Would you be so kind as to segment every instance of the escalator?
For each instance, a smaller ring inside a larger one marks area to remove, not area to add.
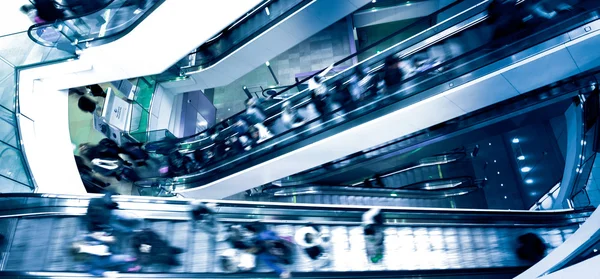
[[[267,187],[259,193],[241,196],[237,195],[227,198],[233,200],[239,199],[248,201],[275,202],[342,205],[371,206],[425,207],[430,208],[488,208],[481,190],[484,185],[482,181],[478,181],[471,177],[455,177],[457,178],[432,180],[408,185],[402,188],[369,188],[357,186],[306,185],[279,187]]]
[[[397,188],[408,185],[427,180],[442,179],[443,175],[446,171],[441,169],[448,164],[453,163],[465,158],[466,152],[453,152],[451,153],[432,156],[420,159],[414,163],[406,165],[399,169],[380,175],[383,183],[386,187]],[[344,169],[351,166],[352,162],[351,158],[343,158],[318,167],[274,182],[273,185],[282,186],[291,186],[314,183],[321,183],[330,184],[328,178],[332,176],[339,176],[340,172]],[[381,155],[389,155],[393,150],[388,145],[387,147],[374,150],[365,151],[360,154],[355,154],[355,157],[361,157],[366,160]],[[373,177],[373,170],[365,175],[370,182],[377,182]],[[364,174],[353,172],[353,178],[344,177],[346,181],[356,180],[356,177]],[[365,180],[349,184],[352,186],[364,184]],[[339,184],[348,184],[335,181]],[[451,168],[456,169],[456,167]]]
[[[488,181],[482,177],[458,177],[450,172],[444,172],[443,176],[454,177],[449,179],[436,179],[402,187],[394,187],[394,183],[389,181],[387,177],[394,177],[394,172],[381,176],[385,188],[367,188],[362,181],[346,186],[334,186],[339,184],[319,184],[319,181],[327,181],[346,178],[350,181],[377,167],[373,165],[380,163],[385,166],[390,164],[385,158],[392,158],[391,162],[397,162],[393,157],[405,154],[418,156],[422,152],[438,152],[446,148],[480,140],[500,131],[515,117],[532,117],[550,115],[555,111],[563,111],[566,104],[579,95],[588,99],[595,90],[588,85],[596,83],[599,72],[593,71],[520,96],[512,100],[499,103],[492,107],[437,126],[359,153],[289,177],[275,182],[269,187],[231,196],[227,199],[272,202],[365,205],[372,206],[376,205],[418,207],[455,208],[488,208],[486,201],[478,204],[477,200],[486,200],[485,196],[479,196],[478,190],[484,191]],[[418,163],[397,172],[411,172],[413,168],[423,166],[428,169],[428,164],[443,165],[462,159],[467,154],[463,151],[444,155],[424,158]],[[379,186],[375,179],[371,179],[372,185]],[[470,164],[463,167],[472,169],[474,165]],[[368,176],[373,176],[376,172],[370,172]]]
[[[261,220],[282,236],[291,235],[303,225],[310,223],[331,234],[331,265],[322,269],[315,268],[298,248],[292,269],[294,277],[315,278],[392,278],[404,277],[455,278],[462,276],[477,276],[481,278],[511,278],[526,269],[530,264],[518,259],[514,252],[514,241],[519,235],[530,232],[538,233],[552,250],[568,239],[591,214],[591,210],[527,211],[460,210],[420,209],[384,207],[386,243],[384,261],[380,264],[369,264],[364,253],[364,244],[360,222],[366,207],[297,205],[270,203],[210,201],[217,203],[217,218],[224,224],[245,223]],[[2,196],[0,232],[8,238],[1,247],[0,278],[60,278],[87,277],[69,253],[70,242],[84,232],[82,218],[91,196],[63,196],[31,194]],[[217,262],[217,255],[228,246],[201,230],[193,230],[188,219],[189,200],[147,199],[136,197],[114,197],[122,209],[145,219],[144,226],[154,229],[176,246],[186,248],[179,258],[183,265],[176,267],[152,266],[144,267],[141,274],[121,274],[122,278],[254,278],[274,278],[265,267],[259,264],[255,273],[233,275],[223,274]]]
[[[375,70],[380,68],[386,55],[399,53],[402,58],[426,51],[434,44],[449,44],[463,47],[459,54],[450,57],[428,70],[405,79],[400,85],[393,87],[387,95],[374,99],[368,99],[354,107],[338,109],[334,117],[323,119],[317,117],[309,118],[303,126],[282,132],[254,147],[249,151],[214,159],[196,173],[174,178],[170,183],[175,186],[175,192],[191,197],[199,196],[220,198],[297,173],[365,149],[375,146],[527,92],[548,84],[583,72],[597,66],[597,60],[589,55],[589,48],[596,45],[598,37],[596,31],[600,24],[597,20],[598,3],[594,1],[580,1],[575,9],[558,17],[553,21],[542,23],[534,28],[522,30],[509,42],[484,42],[471,39],[489,33],[484,3],[447,20],[424,33],[436,31],[436,35],[425,38],[417,36],[395,46],[361,64]],[[201,135],[179,145],[183,152],[212,148],[216,145],[208,135]],[[304,91],[288,99],[299,110],[305,109],[309,102],[309,93]],[[280,103],[267,108],[267,125],[277,125],[281,107]],[[553,67],[558,70],[530,79],[521,78],[525,72],[537,71],[541,68]],[[332,77],[327,83],[337,80],[347,81],[352,73],[351,69]],[[226,134],[226,125],[222,126],[222,134]],[[435,110],[436,114],[426,113]]]
[[[83,9],[79,7],[71,7],[65,4],[58,7],[68,11],[78,11],[76,14],[54,22],[35,24],[28,29],[28,35],[30,39],[40,45],[48,47],[55,47],[62,51],[77,50],[81,50],[90,47],[109,43],[120,38],[128,33],[150,14],[162,4],[164,0],[133,1],[129,0],[110,0],[103,4],[97,5]]]

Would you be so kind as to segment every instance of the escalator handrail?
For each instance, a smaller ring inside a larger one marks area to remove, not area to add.
[[[191,182],[196,182],[202,178],[199,178],[214,170],[220,168],[227,164],[230,164],[234,161],[238,161],[248,157],[252,153],[260,152],[256,151],[254,152],[246,152],[239,155],[241,156],[232,156],[235,158],[228,158],[226,163],[220,159],[220,165],[215,166],[204,170],[204,171],[178,177],[174,177],[173,180],[176,180],[178,185],[186,185],[180,182],[186,181],[186,183]],[[485,44],[480,47],[474,49],[451,59],[424,72],[409,78],[405,81],[409,81],[419,77],[427,76],[431,72],[455,62],[467,56],[475,54],[488,48],[488,44]],[[292,133],[298,133],[299,128],[310,126],[310,124],[320,120],[318,118],[310,121],[298,128],[289,130],[278,136],[277,138],[281,138],[281,136],[287,134],[288,136]],[[566,32],[577,28],[586,23],[582,23],[576,26],[567,19],[566,22],[571,25],[562,29],[567,29]],[[538,30],[532,35],[528,35],[528,38],[536,35],[543,34],[545,35],[546,30]],[[495,53],[499,51],[506,51],[510,48],[503,47],[490,53]],[[265,142],[263,142],[261,147],[256,148],[256,150],[262,150],[267,146]],[[498,61],[502,59],[499,59],[485,65],[478,66],[478,69]],[[526,38],[525,38],[513,43],[522,43],[526,41]],[[269,141],[272,143],[269,146],[275,145],[272,137]],[[195,187],[193,186],[184,186],[186,190]],[[554,36],[543,40],[540,43],[546,42]],[[403,100],[415,94],[410,94],[412,95],[403,97],[402,100]],[[531,49],[531,47],[527,47],[520,51]],[[395,100],[394,103],[398,104],[401,100]],[[332,113],[340,112],[341,108]],[[196,179],[196,181],[192,181],[189,179]],[[373,113],[370,109],[368,113]],[[358,110],[354,110],[351,112],[355,112]],[[578,15],[583,16],[583,13]]]
[[[401,187],[395,188],[390,188],[386,187],[380,188],[375,188],[348,186],[337,186],[315,185],[296,186],[270,187],[263,190],[263,193],[267,194],[273,197],[278,196],[313,195],[333,194],[338,195],[345,195],[356,194],[367,197],[377,197],[386,196],[392,198],[403,198],[403,195],[417,195],[426,198],[444,198],[457,195],[455,190],[462,190],[467,192],[459,194],[463,195],[479,189],[473,177],[460,177],[449,179],[439,179],[420,182],[415,183]],[[465,185],[458,185],[436,190],[410,189],[418,186],[427,184],[429,183],[446,183],[450,184],[465,183]]]
[[[326,164],[336,169],[325,169],[325,164],[288,177],[285,181],[279,181],[286,184],[281,187],[312,183],[315,180],[320,178],[325,173],[330,174],[349,165],[352,161],[358,157],[365,156],[363,161],[369,161],[387,155],[386,153],[375,155],[371,157],[366,157],[369,153],[384,149],[400,141],[393,141],[392,143],[386,144],[376,148],[365,152],[359,152],[346,157],[341,160],[332,161],[331,164]],[[458,161],[466,156],[466,152],[448,152],[450,153],[440,154],[424,158],[416,162],[407,164],[401,169],[387,172],[379,176],[383,178],[403,172],[428,166],[446,164]],[[455,157],[445,161],[437,161],[426,163],[420,161],[424,159],[444,157],[447,156],[455,156]],[[357,186],[363,184],[363,180],[352,184],[350,186]],[[336,167],[336,165],[345,162],[345,166]],[[370,177],[369,181],[373,181],[374,179]]]
[[[348,271],[344,272],[336,271],[313,271],[309,272],[298,271],[293,273],[294,278],[319,279],[323,278],[332,279],[361,278],[377,278],[381,279],[404,278],[446,278],[450,277],[459,278],[502,274],[514,276],[526,270],[528,266],[517,266],[515,267],[490,267],[455,269],[408,270],[374,271]],[[155,278],[184,279],[195,278],[214,279],[237,278],[243,279],[250,278],[279,278],[278,274],[261,272],[243,273],[174,273],[120,273],[118,278],[145,278],[150,279]],[[88,273],[66,272],[38,271],[33,272],[19,271],[0,271],[0,278],[38,279],[57,278],[73,279],[86,278],[99,278]]]
[[[425,22],[429,21],[433,18],[450,9],[455,7],[464,2],[464,1],[457,1],[425,17],[424,17],[409,25],[404,27],[397,31],[365,47],[333,64],[335,66],[340,65],[354,58],[372,48],[391,38]],[[278,92],[270,97],[271,99],[284,93],[308,81],[324,71],[326,69],[321,69],[299,81]],[[240,117],[245,111],[241,111],[218,123],[214,126],[229,122]],[[198,133],[185,137],[179,139],[179,142],[183,143],[187,140],[195,138],[206,131],[203,131]],[[265,113],[278,105],[280,105],[287,100],[293,97],[293,95],[265,109]],[[432,30],[436,28],[436,26],[445,22],[445,20],[419,33],[426,32],[431,29]],[[354,65],[345,70],[346,71],[361,64],[363,62],[373,58],[371,57],[361,62]],[[385,55],[387,51],[383,51],[377,55]],[[400,42],[400,44],[409,40],[412,38],[408,38]],[[479,5],[482,3],[486,3],[490,0],[483,0]],[[464,11],[458,14],[464,13]],[[295,94],[302,93],[299,92]]]
[[[423,213],[440,214],[448,214],[455,215],[464,213],[467,214],[481,214],[514,215],[525,214],[534,216],[560,214],[578,211],[571,209],[561,209],[540,211],[518,210],[476,209],[421,208],[389,206],[379,206],[382,211],[393,213],[395,212],[409,214],[414,213],[419,214]],[[231,207],[243,207],[289,209],[325,210],[364,211],[371,209],[370,206],[351,205],[303,204],[296,204],[272,202],[257,202],[245,201],[223,200],[199,200],[208,203],[213,203],[218,206]],[[162,204],[170,206],[188,206],[193,199],[179,199],[152,197],[133,196],[112,196],[116,202],[120,202],[136,204]],[[100,194],[72,195],[58,194],[24,193],[0,193],[0,201],[7,201],[6,198],[44,198],[60,200],[67,200],[88,201],[93,198],[104,196]],[[27,204],[32,201],[27,200]]]

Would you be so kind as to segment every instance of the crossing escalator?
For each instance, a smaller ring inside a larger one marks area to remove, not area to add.
[[[395,47],[361,64],[375,70],[381,67],[386,55],[396,54],[407,59],[440,43],[464,47],[459,53],[422,72],[406,78],[401,84],[388,90],[387,94],[374,99],[368,99],[358,105],[341,108],[334,112],[335,118],[305,117],[305,124],[290,130],[283,131],[253,147],[248,151],[228,153],[224,156],[214,157],[197,172],[172,179],[177,191],[186,195],[199,195],[211,197],[224,197],[290,175],[393,139],[404,133],[402,128],[396,131],[376,132],[361,135],[365,140],[344,145],[334,149],[328,146],[326,150],[314,151],[309,158],[295,159],[308,148],[326,148],[322,143],[343,142],[342,137],[347,140],[346,135],[356,138],[350,131],[359,126],[366,131],[382,124],[376,124],[418,104],[423,100],[443,94],[447,97],[461,90],[480,92],[475,88],[469,88],[472,81],[491,80],[490,76],[498,75],[511,69],[524,69],[533,66],[527,63],[545,63],[546,55],[560,55],[554,49],[561,49],[566,45],[574,46],[585,41],[583,35],[590,34],[590,40],[580,47],[588,47],[594,44],[596,20],[597,1],[579,1],[577,8],[550,21],[542,23],[533,28],[522,30],[507,42],[480,40],[473,45],[472,37],[489,31],[486,21],[486,5],[475,7],[448,20],[432,29],[439,31],[433,36],[411,38],[410,45],[400,43]],[[182,152],[207,151],[219,146],[211,134],[203,138],[195,138],[179,144]],[[527,80],[521,89],[525,94],[528,86],[542,86],[578,73],[571,71],[563,71],[552,75],[540,76],[540,80]],[[295,95],[285,101],[299,111],[310,105],[310,93],[305,91]],[[266,109],[268,115],[265,125],[275,127],[280,120],[282,104],[276,104]],[[495,94],[494,98],[473,98],[483,107],[505,100]],[[331,78],[328,82],[349,80],[353,73],[350,69]],[[284,171],[273,171],[274,165],[265,164],[271,162],[281,164],[282,160],[289,160]],[[249,177],[257,177],[255,172],[262,171],[260,167],[271,169],[270,174],[255,181]],[[195,188],[199,186],[213,186],[218,184],[236,185],[236,187],[221,187],[217,190],[210,187]],[[219,126],[221,137],[234,129]],[[474,110],[471,100],[463,100],[471,102],[468,111]],[[592,60],[585,67],[593,67]],[[451,112],[452,117],[461,115]]]
[[[365,254],[365,245],[360,224],[362,214],[369,208],[363,207],[240,202],[210,201],[216,203],[216,216],[222,224],[262,222],[282,236],[293,235],[302,225],[313,224],[331,235],[331,264],[323,269],[316,268],[300,250],[295,251],[295,262],[290,266],[294,277],[315,278],[340,278],[349,276],[363,278],[388,278],[424,276],[434,278],[459,278],[463,276],[482,276],[480,278],[511,278],[532,264],[516,258],[514,243],[519,235],[532,232],[542,237],[551,251],[568,239],[591,214],[591,210],[524,211],[415,209],[405,208],[383,207],[386,240],[384,260],[378,264],[369,263]],[[69,251],[70,243],[84,232],[83,215],[91,196],[59,196],[32,194],[11,194],[2,196],[0,230],[7,238],[1,249],[0,278],[70,278],[87,277]],[[227,244],[201,230],[194,230],[188,219],[189,200],[129,197],[115,197],[120,209],[145,219],[144,227],[151,228],[167,239],[174,245],[186,249],[179,257],[182,265],[170,268],[158,265],[144,266],[141,273],[121,274],[125,278],[219,278],[223,277],[274,278],[261,264],[254,272],[236,275],[225,274],[219,267],[217,254],[228,248]]]

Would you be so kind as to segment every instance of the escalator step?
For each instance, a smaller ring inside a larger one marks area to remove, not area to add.
[[[169,239],[168,235],[169,231],[168,233],[169,228],[168,227],[170,222],[166,221],[151,221],[146,224],[153,230],[161,237],[165,239]],[[168,267],[164,265],[154,264],[153,265],[145,266],[143,269],[144,272],[149,272],[154,273],[167,271]]]
[[[398,176],[400,180],[400,182],[397,187],[400,187],[408,185],[408,176],[407,172],[401,172],[403,173],[399,173]]]
[[[65,217],[63,218],[56,218],[52,228],[52,240],[48,247],[48,258],[45,265],[44,270],[53,271],[75,270],[76,266],[80,263],[73,261],[73,257],[68,248],[72,246],[73,240],[77,239],[82,233],[80,219],[73,217]]]
[[[9,252],[10,254],[5,269],[8,270],[25,270],[38,271],[43,269],[47,254],[48,248],[47,246],[50,240],[50,235],[52,224],[54,218],[33,218],[29,219],[20,219],[17,224],[17,231],[14,237],[13,244]]]
[[[201,230],[197,230],[191,235],[192,239],[192,245],[193,251],[191,269],[192,272],[206,272],[210,271],[215,264],[216,257],[211,250],[212,246],[210,242],[213,238],[212,236],[205,232]]]
[[[181,261],[181,265],[170,269],[171,272],[187,272],[186,268],[189,269],[193,260],[193,258],[187,249],[188,249],[188,237],[192,235],[190,234],[191,228],[191,223],[188,221],[175,221],[170,223],[172,227],[168,239],[172,246],[181,248],[185,250],[185,252],[177,257]]]

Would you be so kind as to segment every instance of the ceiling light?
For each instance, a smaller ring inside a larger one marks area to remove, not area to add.
[[[512,141],[512,143],[519,143],[520,142],[518,138],[513,138]]]
[[[500,173],[501,172],[497,172],[498,176]]]
[[[270,62],[268,61],[266,61],[265,64],[268,68],[270,66]]]
[[[268,7],[267,8],[266,6],[265,11],[268,16],[270,15],[270,11]]]
[[[397,197],[397,195],[398,194],[394,193],[389,194],[393,197]]]
[[[531,171],[531,168],[526,166],[527,167],[522,167],[521,170],[521,172],[526,172],[524,173]]]
[[[523,155],[521,155],[516,158],[521,161],[525,160],[525,156]]]
[[[498,162],[496,161],[498,160],[494,160],[494,163]]]
[[[500,184],[501,187],[505,186],[503,185],[505,184]]]
[[[489,146],[491,146],[492,145],[490,141]]]
[[[532,184],[533,182],[533,180],[532,179],[528,179],[524,181],[528,184]]]
[[[507,199],[507,196],[504,196],[504,199]]]
[[[375,3],[376,3],[376,0],[373,0],[370,2]]]

